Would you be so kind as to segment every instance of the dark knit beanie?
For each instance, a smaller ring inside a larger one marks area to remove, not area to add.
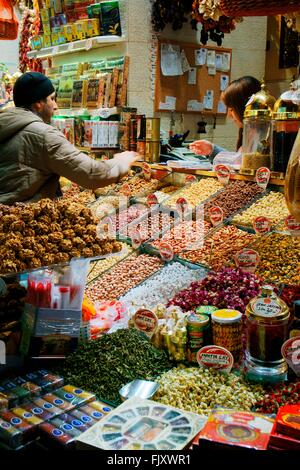
[[[26,72],[17,79],[14,86],[13,91],[13,99],[16,107],[28,107],[34,103],[38,101],[46,98],[54,92],[55,90],[52,83],[50,79],[44,75],[38,72]]]

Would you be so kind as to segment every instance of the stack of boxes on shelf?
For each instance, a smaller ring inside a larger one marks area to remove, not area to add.
[[[72,447],[77,437],[100,420],[111,411],[111,407],[96,400],[96,396],[71,385],[64,385],[64,379],[43,369],[21,376],[0,381],[0,448],[11,449],[24,449],[34,444],[38,444],[48,448],[53,446]]]
[[[42,30],[40,35],[34,36],[31,40],[31,45],[33,49],[40,49],[44,47],[49,47],[97,36],[122,36],[119,6],[118,0],[103,1],[96,3],[92,0],[43,0],[43,4],[40,13]]]
[[[126,102],[126,98],[129,62],[129,57],[116,57],[95,62],[85,63],[77,63],[49,68],[46,73],[52,81],[57,91],[57,103],[60,110],[64,110],[63,114],[53,117],[52,123],[62,131],[70,142],[80,147],[107,148],[118,148],[119,126],[119,116]],[[116,108],[111,116],[103,118],[94,110],[103,108]]]

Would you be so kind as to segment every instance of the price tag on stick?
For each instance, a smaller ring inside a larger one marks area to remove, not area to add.
[[[186,176],[185,181],[186,185],[187,185],[191,184],[197,181],[197,179],[195,175],[189,175],[191,174],[187,175]]]
[[[291,338],[284,342],[281,349],[281,353],[290,368],[294,371],[298,378],[299,376],[300,378],[300,336],[296,336]]]
[[[173,247],[168,243],[165,242],[161,242],[159,247],[159,251],[161,258],[165,261],[170,261],[173,259],[174,255]]]
[[[218,206],[214,206],[209,209],[209,214],[210,220],[213,226],[215,226],[223,222],[224,217],[224,213],[221,207]]]
[[[151,178],[151,168],[149,164],[144,162],[142,165],[142,169],[144,176],[146,180],[150,180]]]
[[[135,249],[139,248],[141,246],[142,240],[141,234],[139,230],[139,229],[135,228],[131,234],[131,237],[132,247]]]
[[[152,193],[147,196],[147,204],[149,207],[154,206],[158,204],[158,199],[156,195]]]
[[[222,347],[213,345],[209,345],[202,348],[197,352],[197,361],[200,366],[208,368],[212,368],[217,370],[221,372],[229,373],[231,370],[234,363],[233,357],[230,351]]]
[[[176,208],[179,213],[183,219],[184,217],[184,216],[188,209],[188,201],[184,198],[180,197],[182,198],[178,198],[176,202]]]
[[[214,170],[220,183],[223,185],[227,185],[229,183],[230,175],[230,169],[226,165],[220,164],[215,166]]]
[[[268,233],[271,229],[271,220],[265,217],[258,217],[253,220],[253,227],[256,233],[259,234],[263,234]]]
[[[259,187],[263,189],[266,189],[268,185],[271,173],[269,169],[266,167],[262,167],[256,170],[256,181]]]
[[[252,249],[244,249],[236,253],[236,254],[234,258],[237,266],[239,268],[246,272],[254,273],[258,264],[260,260],[259,253]]]
[[[291,215],[285,219],[285,225],[287,229],[290,233],[291,235],[295,235],[296,236],[300,235],[300,223],[296,221],[296,219]]]
[[[155,333],[158,323],[158,319],[155,313],[150,310],[144,309],[140,309],[134,314],[133,319],[134,324],[136,329],[140,330],[141,331],[151,338],[154,333]]]

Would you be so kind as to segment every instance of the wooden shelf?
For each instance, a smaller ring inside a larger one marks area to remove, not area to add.
[[[150,164],[151,168],[158,170],[167,170],[171,172],[190,174],[204,176],[217,177],[214,171],[199,170],[195,169],[177,168],[171,168],[166,165],[158,164]],[[234,173],[236,174],[231,174],[231,179],[243,181],[255,181],[255,176],[250,176],[242,175],[238,173]],[[271,177],[269,183],[280,186],[285,186],[285,180]],[[143,162],[135,162],[133,166],[142,167]]]
[[[52,56],[56,56],[84,51],[87,51],[91,49],[110,46],[113,46],[126,41],[125,36],[111,36],[98,36],[81,40],[66,43],[62,44],[39,49],[40,50],[34,50],[27,53],[27,57],[30,59],[35,58],[46,58]]]

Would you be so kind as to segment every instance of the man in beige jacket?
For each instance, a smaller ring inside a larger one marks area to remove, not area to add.
[[[60,131],[50,125],[51,118],[57,107],[55,100],[55,91],[51,81],[44,75],[37,72],[27,72],[18,78],[14,86],[13,95],[15,106],[0,113],[0,203],[11,204],[17,202],[36,201],[45,197],[53,198],[60,194],[59,177],[63,176],[85,188],[94,189],[116,182],[119,178],[127,173],[132,163],[136,160],[137,156],[136,152],[123,152],[115,155],[112,160],[102,162],[91,159],[74,147]]]

